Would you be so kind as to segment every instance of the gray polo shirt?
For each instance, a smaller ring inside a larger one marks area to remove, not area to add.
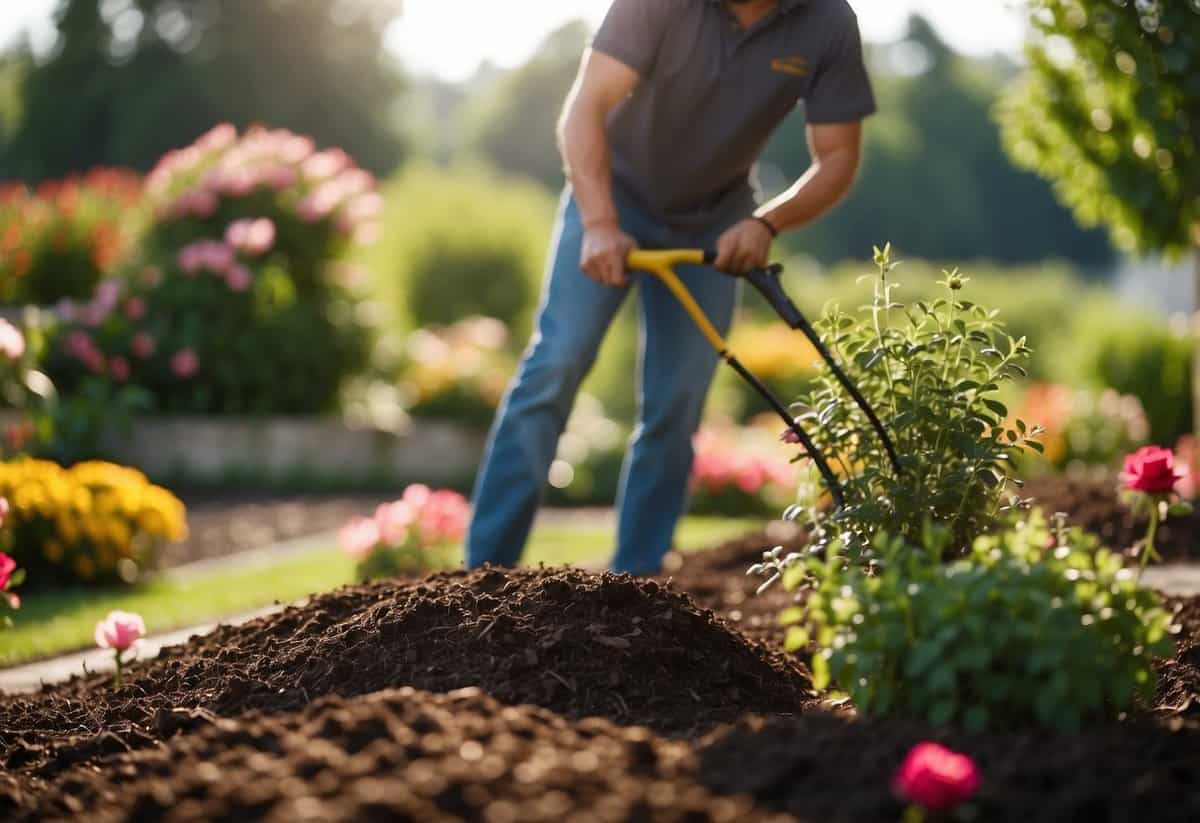
[[[615,182],[620,191],[669,224],[688,231],[721,228],[749,215],[756,206],[752,170],[773,131],[802,100],[809,124],[858,121],[876,110],[864,63],[857,20],[846,0],[780,0],[777,9],[750,30],[742,30],[722,0],[615,0],[593,41],[593,48],[627,64],[642,77],[639,86],[612,114],[608,130]]]

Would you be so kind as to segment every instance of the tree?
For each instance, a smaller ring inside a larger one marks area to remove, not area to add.
[[[1044,182],[1032,174],[1015,168],[1006,156],[989,111],[1017,68],[1004,58],[984,60],[955,53],[922,16],[911,17],[904,37],[897,43],[873,47],[868,54],[880,112],[866,123],[862,172],[848,200],[812,226],[790,237],[788,243],[827,262],[840,260],[861,247],[864,225],[880,236],[895,238],[907,256],[947,260],[988,258],[1009,264],[1059,257],[1090,265],[1110,262],[1113,253],[1102,233],[1081,231]],[[776,179],[763,181],[777,188],[802,173],[810,161],[804,136],[805,123],[801,106],[772,140],[764,157],[764,168],[774,167]]]
[[[1178,259],[1191,249],[1196,259],[1197,294],[1200,299],[1200,4],[1192,0],[1037,0],[1030,19],[1038,36],[1026,48],[1030,64],[1023,81],[1008,94],[999,109],[1007,146],[1017,162],[1056,182],[1056,191],[1084,225],[1106,224],[1117,246],[1128,251],[1164,253]],[[1192,391],[1200,401],[1200,339],[1197,334]],[[1200,402],[1196,403],[1195,429],[1200,432]]]
[[[402,89],[399,72],[382,51],[383,28],[399,11],[398,0],[188,0],[60,0],[56,18],[58,40],[46,61],[29,65],[21,83],[22,119],[11,141],[0,156],[0,176],[36,181],[103,164],[148,169],[164,151],[184,145],[220,120],[243,127],[256,122],[310,134],[321,144],[342,146],[364,167],[383,174],[397,165],[404,151],[393,109]]]
[[[477,96],[463,116],[468,148],[485,156],[505,171],[528,175],[553,188],[560,188],[563,184],[562,164],[555,142],[555,125],[568,92],[575,78],[581,56],[589,40],[589,27],[580,20],[567,24],[548,35],[533,58],[517,69],[501,77],[482,94]]]

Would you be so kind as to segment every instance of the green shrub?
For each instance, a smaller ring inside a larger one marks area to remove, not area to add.
[[[1074,383],[1070,375],[1058,373],[1060,362],[1057,354],[1074,335],[1073,319],[1082,300],[1115,313],[1122,310],[1116,295],[1088,283],[1067,264],[1054,262],[1025,266],[1002,266],[990,261],[955,262],[971,275],[970,293],[973,301],[998,311],[1009,334],[1015,338],[1026,337],[1032,351],[1025,366],[1035,380],[1055,378]],[[788,286],[802,308],[816,316],[827,302],[836,302],[848,310],[863,303],[864,288],[859,282],[870,263],[849,261],[822,273],[800,259],[788,263]],[[944,269],[952,269],[953,265],[920,260],[905,260],[896,270],[895,279],[902,283],[905,302],[934,299],[943,293],[937,284]],[[755,297],[749,297],[746,305],[757,308],[764,304]]]
[[[1105,305],[1091,305],[1079,314],[1069,363],[1063,366],[1074,370],[1085,384],[1112,388],[1123,394],[1133,395],[1141,401],[1150,425],[1150,442],[1173,443],[1192,430],[1193,400],[1191,389],[1193,345],[1188,336],[1153,314],[1123,309],[1118,316]]]
[[[863,714],[919,717],[936,724],[960,723],[973,730],[1034,725],[1076,732],[1086,720],[1114,719],[1138,697],[1151,698],[1155,688],[1154,658],[1171,654],[1170,617],[1154,592],[1140,588],[1119,555],[1097,547],[1096,539],[1077,530],[1058,529],[1053,536],[1040,514],[999,535],[977,539],[970,557],[946,566],[941,559],[950,537],[944,528],[927,527],[921,549],[880,532],[875,541],[880,567],[872,573],[832,552],[827,559],[793,563],[783,575],[788,588],[812,584],[805,607],[790,608],[782,617],[790,627],[787,645],[793,651],[817,642],[811,666],[818,689],[834,684],[846,691]]]
[[[387,185],[386,233],[376,247],[358,258],[376,275],[376,289],[398,323],[413,326],[449,324],[474,315],[496,317],[511,327],[515,346],[523,345],[529,333],[529,320],[536,303],[543,262],[552,229],[554,204],[552,197],[533,184],[512,181],[482,169],[464,168],[449,171],[418,167],[407,171]]]
[[[820,371],[814,388],[795,405],[804,412],[800,419],[842,477],[846,505],[830,512],[821,508],[824,481],[801,488],[801,502],[785,515],[811,525],[818,547],[837,541],[850,553],[869,553],[875,534],[885,530],[911,541],[917,540],[928,518],[950,530],[954,550],[966,550],[975,536],[992,530],[1000,523],[1011,484],[1011,461],[1025,446],[1042,449],[1032,438],[1041,432],[1018,421],[1009,429],[1007,408],[996,398],[1001,386],[1024,374],[1023,365],[1030,351],[1023,340],[1010,338],[993,312],[963,298],[966,279],[954,270],[942,282],[942,295],[931,301],[918,300],[906,305],[896,302],[890,247],[876,253],[879,272],[870,304],[850,315],[831,305],[816,326],[837,359],[856,376],[858,386],[893,438],[903,472],[898,477],[879,438],[857,406],[827,369]]]

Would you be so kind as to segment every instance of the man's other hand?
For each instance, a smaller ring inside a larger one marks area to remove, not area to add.
[[[586,229],[582,246],[581,267],[587,275],[598,282],[615,288],[624,287],[629,283],[626,273],[626,260],[629,253],[638,247],[635,240],[623,232],[615,222],[607,222],[598,224]]]
[[[718,270],[732,274],[744,274],[755,268],[768,265],[773,237],[769,229],[759,221],[751,218],[741,221],[721,235],[717,244],[718,257],[714,265]]]

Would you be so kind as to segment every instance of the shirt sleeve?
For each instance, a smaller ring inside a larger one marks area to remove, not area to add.
[[[592,48],[618,60],[631,68],[642,77],[647,76],[653,67],[661,41],[667,25],[670,0],[614,0],[592,43]]]
[[[815,77],[812,88],[805,102],[806,118],[808,122],[817,124],[824,123],[851,122],[863,119],[876,111],[876,104],[864,61],[861,37],[856,17],[850,13],[845,24],[827,52]]]

